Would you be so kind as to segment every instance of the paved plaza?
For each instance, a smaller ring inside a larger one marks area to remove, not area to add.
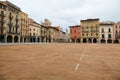
[[[49,44],[36,44],[10,45],[4,45],[0,46],[0,80],[120,80],[120,45],[118,44],[80,44],[64,43],[59,44],[55,43],[51,43]]]

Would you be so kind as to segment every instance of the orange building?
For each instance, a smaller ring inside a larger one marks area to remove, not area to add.
[[[80,42],[82,34],[82,29],[80,25],[76,25],[74,26],[70,26],[70,42],[74,42],[77,43],[75,42],[80,43],[81,41]]]

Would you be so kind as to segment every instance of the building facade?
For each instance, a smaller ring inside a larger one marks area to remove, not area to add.
[[[0,25],[1,29],[1,35],[0,33],[1,37],[1,41],[6,43],[6,42],[10,43],[14,43],[15,41],[15,43],[20,42],[20,31],[21,27],[20,26],[21,20],[21,16],[20,15],[21,9],[15,5],[10,2],[6,1],[0,1],[0,5],[1,7],[0,12],[1,16],[0,14],[1,20],[1,27]]]
[[[7,5],[1,2],[0,3],[0,44],[2,42],[6,42],[6,21],[5,23],[6,19],[5,21],[6,17]]]
[[[41,25],[40,24],[41,28],[41,42],[47,42],[47,39],[49,35],[49,28],[45,26]]]
[[[118,23],[115,23],[114,28],[114,43],[120,43],[120,22],[116,22]]]
[[[20,42],[24,43],[25,42],[29,42],[28,38],[29,40],[29,19],[27,14],[23,12],[20,13],[21,17],[21,32],[20,36],[21,36],[20,38]]]
[[[113,43],[114,41],[114,24],[116,23],[110,22],[101,22],[100,25],[100,43]]]
[[[31,19],[30,18],[31,22],[30,20],[31,23],[29,25],[29,42],[36,43],[42,42],[41,41],[41,28],[40,24],[39,24]]]
[[[50,27],[52,23],[47,19],[44,19],[44,21],[41,21],[41,25],[48,27]]]
[[[99,35],[100,31],[100,29],[99,22],[100,24],[99,19],[88,19],[86,20],[81,20],[82,34],[81,42],[84,43],[99,43],[100,39],[99,40],[100,37],[100,33]]]
[[[80,25],[76,25],[74,26],[70,26],[70,42],[75,42],[76,44],[76,42],[80,43],[81,41],[82,33],[82,29]]]

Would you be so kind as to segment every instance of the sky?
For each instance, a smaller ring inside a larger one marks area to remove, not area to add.
[[[28,14],[30,18],[34,19],[35,21],[39,23],[45,19],[49,19],[52,23],[52,26],[61,26],[64,31],[67,29],[69,29],[69,26],[76,25],[80,25],[80,20],[82,20],[92,18],[100,18],[100,21],[116,21],[114,22],[120,21],[120,0],[7,0],[9,1],[21,8],[22,11]],[[4,1],[6,0],[1,0]]]

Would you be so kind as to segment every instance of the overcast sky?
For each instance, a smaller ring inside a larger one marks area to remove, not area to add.
[[[36,21],[40,23],[40,22],[46,18],[50,20],[51,21],[53,26],[57,26],[57,25],[62,27],[64,31],[67,27],[68,30],[68,26],[80,24],[80,20],[90,18],[100,18],[100,21],[120,21],[120,0],[8,0],[11,2],[15,4],[20,7],[22,11],[26,12],[29,16],[30,17],[34,19]]]

